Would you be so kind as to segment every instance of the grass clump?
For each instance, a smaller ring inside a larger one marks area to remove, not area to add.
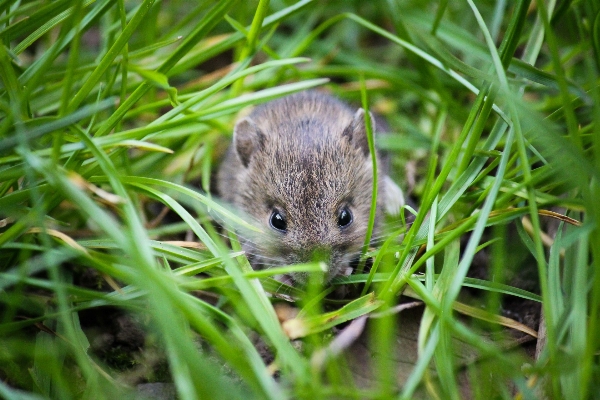
[[[599,139],[600,6],[594,2],[393,2],[234,1],[202,2],[32,0],[0,3],[0,395],[5,398],[105,398],[140,395],[140,383],[169,381],[180,398],[506,398],[595,398],[598,394],[600,333]],[[363,273],[335,281],[333,287],[346,286],[352,294],[341,300],[327,297],[332,288],[283,288],[271,275],[294,270],[319,270],[314,264],[253,272],[233,235],[225,242],[212,221],[253,229],[248,222],[211,196],[211,176],[224,153],[238,112],[293,92],[317,87],[327,90],[358,107],[362,103],[388,120],[391,133],[375,139],[378,147],[390,153],[392,174],[418,205],[418,213],[408,206],[367,253],[371,260]],[[424,307],[405,304],[408,297],[418,299]],[[403,223],[413,210],[414,222]]]

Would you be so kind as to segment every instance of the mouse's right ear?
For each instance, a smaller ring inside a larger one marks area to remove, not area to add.
[[[367,131],[365,123],[365,111],[361,107],[354,115],[352,122],[345,128],[342,134],[343,136],[347,137],[351,144],[362,150],[364,155],[368,156],[370,152],[367,137]],[[376,128],[374,116],[369,112],[372,130],[374,135]]]
[[[235,148],[239,158],[244,166],[244,167],[248,167],[253,153],[263,148],[265,139],[265,135],[250,117],[246,117],[237,122],[235,127],[233,140]]]

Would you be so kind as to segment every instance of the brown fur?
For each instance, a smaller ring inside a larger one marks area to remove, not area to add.
[[[366,234],[370,211],[372,187],[372,161],[369,153],[362,109],[354,113],[347,105],[332,97],[314,92],[306,92],[288,96],[258,107],[247,117],[236,123],[233,142],[217,175],[217,187],[222,198],[242,210],[259,224],[266,234],[246,237],[243,246],[254,268],[314,261],[316,255],[328,265],[326,280],[347,272],[350,263],[360,252]],[[272,228],[269,221],[274,208],[287,218],[287,232],[283,233]],[[340,210],[346,206],[350,208],[354,221],[346,228],[340,228],[337,223]],[[380,174],[376,227],[381,213],[384,187],[383,174]],[[307,277],[300,273],[289,277],[295,282],[304,283]]]

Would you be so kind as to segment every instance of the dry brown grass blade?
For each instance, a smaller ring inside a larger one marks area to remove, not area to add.
[[[466,315],[485,321],[494,323],[520,331],[529,335],[537,339],[537,332],[527,326],[509,318],[494,314],[488,312],[456,301],[453,305],[453,309],[462,314]]]
[[[199,242],[187,241],[162,241],[162,243],[185,248],[189,248],[205,250],[206,246],[203,244]]]
[[[64,233],[54,229],[46,228],[43,229],[38,227],[33,227],[28,230],[27,233],[34,234],[41,233],[45,233],[49,235],[57,238],[63,241],[66,245],[84,253],[89,256],[88,250],[79,244],[72,238]]]

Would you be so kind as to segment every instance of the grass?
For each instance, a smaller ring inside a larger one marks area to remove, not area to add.
[[[600,5],[593,1],[397,2],[236,1],[202,2],[33,0],[0,2],[0,396],[7,399],[70,398],[120,398],[133,395],[139,382],[173,382],[179,398],[468,398],[597,398],[600,391],[600,236],[598,231],[600,156]],[[283,288],[271,277],[280,272],[321,270],[314,263],[253,272],[234,237],[225,242],[212,221],[242,229],[255,229],[211,194],[211,177],[224,153],[238,115],[247,108],[290,93],[317,87],[385,116],[392,132],[374,143],[390,153],[393,177],[419,205],[412,224],[402,222],[413,210],[407,207],[400,218],[391,219],[383,237],[366,252],[374,266],[360,274],[333,282],[355,293],[341,301],[327,297],[331,287]],[[375,374],[367,384],[351,372],[357,349],[351,344],[365,322],[369,349],[363,375]],[[543,315],[540,327],[522,324],[502,312],[513,304]],[[131,321],[140,340],[119,340],[110,324]],[[301,313],[280,323],[281,305],[292,299]],[[425,303],[419,312],[398,309],[396,304],[410,296]],[[389,355],[415,353],[407,363]]]

